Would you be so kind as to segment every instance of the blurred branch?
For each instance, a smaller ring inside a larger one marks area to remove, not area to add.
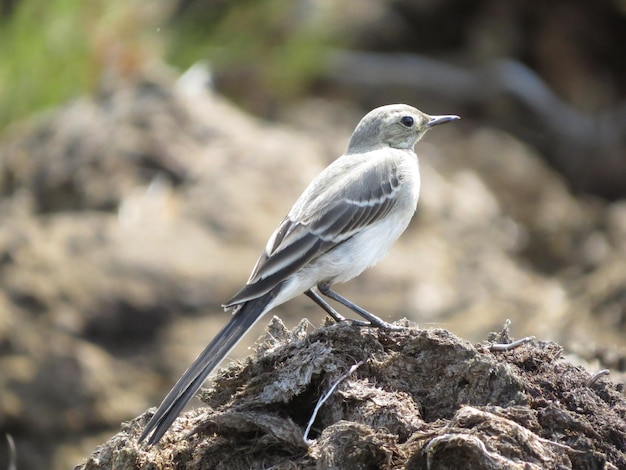
[[[335,51],[329,58],[326,78],[340,85],[365,89],[370,93],[388,88],[405,88],[419,94],[437,95],[464,105],[485,105],[499,98],[509,98],[521,106],[526,114],[511,122],[511,116],[496,113],[492,118],[496,126],[503,127],[522,138],[530,141],[543,152],[555,168],[564,174],[574,189],[591,192],[610,198],[626,196],[626,187],[623,183],[623,176],[626,172],[626,156],[623,149],[626,138],[626,102],[595,116],[581,112],[559,99],[537,74],[519,62],[511,60],[498,60],[479,68],[469,69],[455,66],[422,56],[406,54],[387,54]]]

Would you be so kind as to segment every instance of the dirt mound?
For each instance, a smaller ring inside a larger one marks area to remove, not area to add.
[[[408,326],[402,331],[384,331],[338,324],[307,331],[310,325],[306,320],[289,332],[276,316],[254,355],[221,371],[209,389],[203,390],[202,399],[208,406],[188,413],[179,419],[160,443],[152,448],[137,444],[137,438],[149,417],[149,412],[125,425],[122,431],[97,449],[80,470],[152,468],[229,469],[270,468],[448,468],[513,469],[582,468],[591,469],[622,468],[626,466],[626,403],[620,387],[566,361],[558,344],[534,341],[510,350],[492,352],[488,342],[474,345],[441,329],[424,330]],[[322,396],[329,393],[328,400],[321,404],[305,442],[304,432]],[[509,342],[507,329],[492,339]]]

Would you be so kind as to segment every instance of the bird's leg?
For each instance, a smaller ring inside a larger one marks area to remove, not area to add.
[[[370,326],[369,323],[357,320],[348,320],[340,314],[331,306],[313,289],[310,289],[304,292],[306,295],[316,303],[325,311],[337,322],[349,322],[353,325],[358,326]]]
[[[329,285],[319,284],[317,287],[322,294],[338,302],[353,311],[367,320],[369,321],[368,326],[380,328],[397,330],[403,328],[388,323],[371,313],[363,309],[331,289]]]
[[[325,311],[337,322],[342,322],[346,320],[346,319],[328,304],[321,296],[311,289],[303,292],[311,299],[316,303]]]

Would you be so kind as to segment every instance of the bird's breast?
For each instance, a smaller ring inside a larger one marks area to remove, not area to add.
[[[414,215],[419,195],[419,171],[416,164],[412,169],[405,169],[397,202],[393,209],[386,217],[360,232],[327,254],[324,260],[328,269],[329,279],[335,283],[345,282],[357,276],[370,267],[376,264],[383,259],[397,239],[402,235]]]

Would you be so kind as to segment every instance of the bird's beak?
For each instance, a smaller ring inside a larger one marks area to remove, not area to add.
[[[452,121],[459,120],[460,118],[459,116],[455,115],[443,115],[439,116],[429,116],[430,120],[423,125],[427,128],[429,128]]]

